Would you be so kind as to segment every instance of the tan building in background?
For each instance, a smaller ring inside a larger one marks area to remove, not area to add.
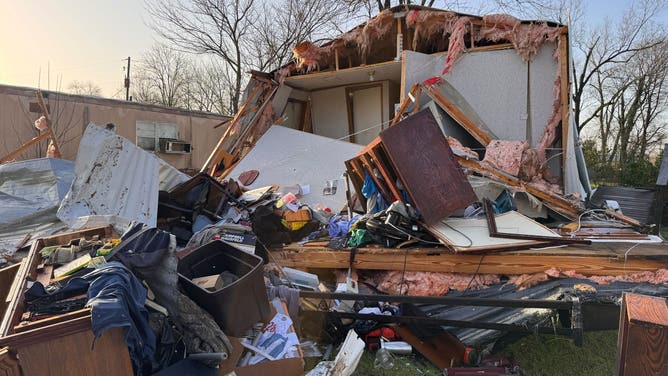
[[[118,134],[134,142],[144,149],[155,152],[158,156],[177,168],[185,171],[199,170],[202,166],[225,130],[225,127],[213,128],[230,117],[212,113],[185,110],[113,99],[68,94],[50,91],[42,91],[43,95],[52,118],[52,127],[56,135],[63,158],[71,160],[75,159],[81,137],[89,121],[99,125],[114,124]],[[41,115],[35,94],[36,89],[4,85],[0,85],[0,156],[6,155],[40,133],[33,125],[35,120]],[[47,142],[42,142],[28,150],[16,159],[40,158],[46,156]]]

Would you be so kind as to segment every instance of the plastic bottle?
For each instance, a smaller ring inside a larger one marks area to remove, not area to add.
[[[377,349],[376,356],[374,362],[374,367],[378,369],[378,368],[383,369],[389,369],[394,368],[394,362],[392,354],[388,350],[384,348]]]

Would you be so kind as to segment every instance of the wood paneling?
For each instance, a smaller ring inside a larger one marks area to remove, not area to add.
[[[8,348],[2,348],[0,351],[0,376],[23,376],[18,360],[16,358],[15,354],[11,353]]]
[[[82,375],[132,375],[133,371],[128,352],[127,346],[125,345],[122,328],[113,328],[103,333],[99,338],[95,339],[91,331],[87,330],[50,340],[45,339],[30,345],[18,348],[17,352],[25,375],[73,376]]]
[[[426,109],[413,115],[380,133],[383,146],[396,172],[410,197],[413,204],[423,216],[425,223],[432,225],[459,210],[463,209],[477,200],[473,190],[462,171],[430,110]]]

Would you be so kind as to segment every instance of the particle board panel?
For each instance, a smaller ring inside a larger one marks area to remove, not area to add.
[[[470,184],[459,166],[431,111],[427,109],[409,117],[380,133],[383,147],[412,202],[422,215],[425,222],[429,225],[434,224],[446,217],[464,208],[477,199]]]
[[[112,328],[96,339],[91,330],[87,330],[54,339],[45,339],[17,349],[21,366],[25,375],[73,376],[82,375],[133,375],[133,370],[122,328]]]
[[[410,271],[503,274],[507,275],[543,272],[553,266],[561,270],[572,270],[585,275],[622,275],[667,268],[668,260],[625,259],[622,257],[613,257],[607,252],[591,253],[587,256],[583,249],[579,251],[580,255],[544,254],[542,250],[534,250],[532,254],[512,252],[500,254],[489,254],[483,255],[460,253],[456,254],[445,252],[443,248],[392,249],[380,248],[360,248],[355,258],[354,268],[361,270],[405,270]],[[292,246],[271,251],[273,259],[282,266],[301,268],[344,269],[348,267],[350,253],[346,250],[333,250],[323,247],[305,247]]]
[[[432,233],[444,242],[455,247],[456,251],[461,252],[476,250],[490,250],[501,249],[513,246],[533,246],[546,243],[537,241],[501,238],[489,236],[488,224],[485,218],[448,218],[429,228]],[[520,234],[553,237],[560,237],[558,234],[541,224],[517,212],[512,211],[495,216],[498,231],[504,233]]]

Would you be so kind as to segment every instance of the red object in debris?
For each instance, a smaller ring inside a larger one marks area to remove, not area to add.
[[[385,326],[371,331],[364,337],[365,344],[366,342],[368,350],[374,350],[380,347],[380,343],[381,337],[390,340],[397,340],[401,339],[399,335],[397,335],[393,329]]]
[[[238,178],[238,181],[245,186],[248,186],[252,184],[256,179],[259,175],[259,171],[257,170],[249,170],[240,174]]]

